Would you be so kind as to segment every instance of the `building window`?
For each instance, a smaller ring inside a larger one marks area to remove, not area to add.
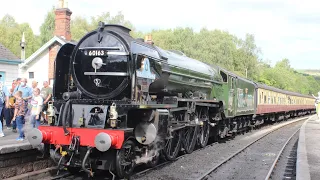
[[[29,79],[33,79],[34,77],[34,72],[29,72]]]

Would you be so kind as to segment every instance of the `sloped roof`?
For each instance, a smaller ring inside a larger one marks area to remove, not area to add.
[[[17,60],[20,59],[16,56],[8,49],[2,44],[0,42],[0,60]]]
[[[16,56],[8,49],[2,44],[0,42],[0,63],[3,64],[8,64],[17,65],[21,63],[21,60]]]
[[[29,64],[45,51],[47,49],[56,42],[58,42],[62,45],[63,45],[68,42],[68,41],[60,37],[56,36],[55,36],[51,39],[41,47],[29,57],[25,60],[24,61],[24,62],[20,64],[20,68],[22,68],[28,65]]]

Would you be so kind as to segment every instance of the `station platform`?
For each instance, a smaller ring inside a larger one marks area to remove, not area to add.
[[[306,121],[305,121],[300,130],[298,146],[297,152],[296,173],[296,179],[299,180],[319,180],[320,178],[320,121],[317,116],[318,115],[314,115],[311,117]]]
[[[22,150],[29,150],[34,148],[30,145],[30,144],[26,138],[24,141],[16,141],[16,138],[20,135],[17,133],[12,132],[12,130],[8,130],[5,128],[4,127],[3,131],[5,135],[4,137],[0,137],[0,154],[4,154],[21,151]]]
[[[24,141],[16,141],[16,138],[20,135],[17,133],[11,131],[13,130],[8,130],[4,125],[3,131],[5,135],[4,137],[0,137],[0,179],[12,178],[15,179],[21,179],[22,176],[26,179],[24,175],[33,172],[41,170],[48,168],[55,166],[54,165],[50,158],[44,157],[42,153],[39,151],[40,147],[33,147],[26,138]],[[30,123],[29,125],[28,120],[26,120],[25,129],[25,135],[32,129]]]
[[[0,137],[0,154],[4,154],[21,151],[22,150],[30,150],[35,148],[31,146],[27,139],[26,139],[23,141],[16,141],[16,139],[19,135],[19,133],[17,131],[16,133],[11,130],[8,130],[4,124],[3,131],[5,136],[4,137]],[[29,117],[26,117],[26,123],[24,128],[25,134],[26,136],[27,134],[27,132],[32,129],[28,119],[27,118]]]

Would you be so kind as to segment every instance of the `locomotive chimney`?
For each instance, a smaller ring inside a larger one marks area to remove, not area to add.
[[[145,43],[152,45],[155,43],[152,41],[152,35],[150,34],[148,35],[146,35],[145,38]]]
[[[72,13],[68,7],[68,5],[67,0],[59,0],[57,7],[55,11],[55,26],[54,35],[61,37],[69,41],[71,40],[70,21],[71,19],[70,17]]]

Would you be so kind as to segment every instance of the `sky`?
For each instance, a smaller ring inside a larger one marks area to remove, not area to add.
[[[320,1],[314,0],[223,0],[157,0],[159,1],[150,0],[68,0],[68,7],[73,13],[71,18],[78,16],[89,17],[98,15],[104,12],[109,12],[114,16],[120,11],[124,14],[125,18],[131,22],[138,30],[146,32],[155,29],[163,29],[179,27],[192,27],[195,31],[199,31],[203,27],[210,29],[218,29],[225,30],[243,39],[247,33],[254,34],[257,46],[262,49],[261,59],[269,61],[273,65],[278,61],[284,58],[288,58],[291,62],[291,66],[296,69],[320,69],[320,47],[318,44],[320,41],[320,13],[319,9],[320,5]],[[0,19],[6,14],[13,15],[18,23],[26,22],[30,24],[35,34],[39,34],[39,29],[44,20],[45,15],[52,7],[57,5],[58,0],[29,0],[27,1],[15,0],[6,1],[2,0],[0,8]]]

